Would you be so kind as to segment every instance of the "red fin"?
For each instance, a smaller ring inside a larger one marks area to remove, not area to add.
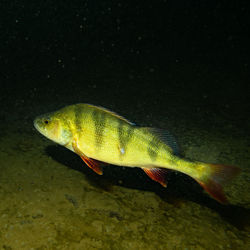
[[[79,148],[78,147],[76,139],[74,139],[72,145],[73,148],[75,153],[77,153],[86,164],[94,171],[98,174],[101,175],[103,174],[102,168],[101,164],[102,164],[101,162],[90,158],[83,154]]]
[[[167,170],[159,168],[142,168],[147,175],[153,180],[159,183],[164,187],[168,187],[167,186],[166,176]]]
[[[96,160],[94,160],[90,158],[89,158],[83,154],[80,156],[83,161],[94,171],[98,174],[100,175],[104,174],[103,173],[101,164],[102,163]]]
[[[221,203],[228,203],[227,199],[223,191],[222,185],[227,182],[231,180],[237,175],[239,174],[240,170],[239,168],[233,166],[229,166],[217,164],[206,164],[208,168],[209,166],[209,171],[211,174],[206,176],[206,177],[201,180],[196,180],[208,193],[208,194],[216,200]]]

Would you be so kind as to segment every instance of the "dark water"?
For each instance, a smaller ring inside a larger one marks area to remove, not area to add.
[[[243,1],[236,4],[231,1],[191,1],[144,1],[133,3],[114,1],[68,1],[31,3],[27,1],[4,1],[0,4],[1,12],[0,71],[0,122],[0,198],[0,248],[7,249],[228,249],[249,249],[250,218],[249,213],[250,190],[249,153],[250,122],[249,87],[249,37],[247,33],[247,16],[249,11]],[[140,169],[126,169],[107,166],[102,177],[94,174],[73,153],[50,142],[37,133],[33,127],[33,119],[38,115],[78,102],[96,104],[114,110],[137,124],[168,129],[175,135],[185,156],[191,159],[240,166],[242,174],[224,189],[232,205],[223,206],[209,198],[193,180],[181,174],[170,173],[167,190],[149,179]]]

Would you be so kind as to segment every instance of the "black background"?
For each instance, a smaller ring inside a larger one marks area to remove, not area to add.
[[[76,0],[46,1],[9,1],[3,0],[0,4],[1,8],[0,37],[0,69],[1,91],[0,99],[2,110],[6,110],[4,117],[8,116],[6,112],[14,108],[14,112],[25,113],[30,119],[38,113],[38,106],[44,107],[42,111],[49,111],[53,108],[77,102],[87,102],[104,106],[127,114],[126,109],[163,115],[169,111],[170,116],[176,114],[178,119],[185,113],[191,116],[197,113],[203,114],[220,112],[228,121],[237,123],[245,129],[249,115],[249,46],[250,42],[247,1],[161,1],[80,1]],[[147,122],[143,118],[139,121]],[[136,114],[131,118],[135,119]]]

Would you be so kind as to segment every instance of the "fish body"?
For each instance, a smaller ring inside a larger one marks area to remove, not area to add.
[[[173,136],[164,130],[137,126],[121,116],[104,108],[88,104],[74,104],[76,105],[67,106],[57,111],[37,117],[34,121],[35,128],[43,135],[76,153],[83,159],[85,163],[97,173],[102,175],[102,162],[119,166],[134,167],[140,167],[152,179],[166,187],[166,173],[167,169],[178,171],[188,175],[195,179],[211,196],[220,202],[225,203],[227,200],[222,190],[222,184],[227,181],[233,178],[239,171],[237,167],[188,161],[178,156],[178,148]]]

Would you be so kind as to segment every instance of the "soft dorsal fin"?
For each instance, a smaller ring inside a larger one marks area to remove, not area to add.
[[[154,135],[162,141],[167,145],[173,150],[173,154],[178,155],[179,155],[179,148],[174,136],[170,133],[167,131],[163,129],[148,127],[143,127],[140,129],[143,129]]]
[[[117,117],[117,118],[126,122],[130,124],[131,125],[135,125],[135,123],[133,123],[128,120],[122,116],[106,108],[100,106],[96,106],[91,104],[86,104],[100,110],[107,113],[111,114],[113,116]]]

